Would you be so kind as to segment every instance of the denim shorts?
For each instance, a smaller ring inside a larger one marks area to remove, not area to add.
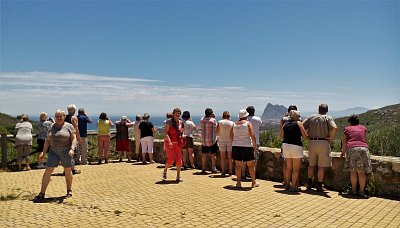
[[[59,149],[54,149],[50,147],[46,164],[47,167],[57,167],[59,162],[61,161],[61,165],[65,168],[68,168],[73,166],[73,160],[70,156],[68,152],[69,152],[70,147]]]

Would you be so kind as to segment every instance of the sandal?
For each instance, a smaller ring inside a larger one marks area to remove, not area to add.
[[[72,190],[67,190],[66,198],[68,198],[72,197]]]
[[[45,198],[45,194],[44,194],[40,192],[37,196],[36,195],[34,199],[37,200],[44,200]]]

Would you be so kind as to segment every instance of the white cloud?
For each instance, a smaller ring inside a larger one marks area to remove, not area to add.
[[[354,102],[354,96],[342,93],[338,94],[318,91],[312,92],[284,91],[259,91],[241,87],[223,87],[196,84],[181,86],[168,86],[163,81],[128,77],[111,77],[72,73],[40,72],[2,72],[0,76],[0,112],[11,114],[35,114],[45,111],[49,113],[73,103],[80,107],[84,107],[89,113],[97,114],[104,111],[110,114],[131,114],[148,112],[154,115],[162,115],[176,107],[188,110],[197,115],[201,115],[206,107],[212,107],[217,114],[227,109],[233,113],[249,105],[254,105],[257,110],[257,114],[261,115],[263,110],[268,103],[287,105],[296,104],[304,110],[315,110],[318,104],[325,102],[336,108],[331,110],[338,110],[353,106],[363,106]]]

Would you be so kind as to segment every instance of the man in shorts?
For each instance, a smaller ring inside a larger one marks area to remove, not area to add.
[[[331,152],[330,143],[334,138],[337,130],[337,127],[332,117],[327,115],[328,109],[328,104],[321,104],[319,107],[319,113],[310,116],[306,118],[303,122],[304,127],[308,134],[309,138],[309,148],[308,146],[309,156],[308,179],[307,190],[310,190],[312,186],[312,179],[314,176],[314,169],[317,164],[318,168],[318,172],[317,176],[318,180],[316,189],[319,193],[323,191],[322,185],[325,173],[325,169],[332,166],[332,159],[330,155]]]
[[[259,153],[258,149],[260,145],[259,134],[259,129],[262,124],[262,121],[260,117],[259,116],[255,116],[255,110],[254,106],[248,106],[245,110],[249,113],[248,117],[248,121],[252,124],[254,133],[256,138],[256,144],[257,146],[255,150],[254,151],[254,168],[256,172],[257,162],[259,157]],[[242,178],[246,179],[245,172],[246,166],[242,166]]]
[[[201,119],[200,123],[201,129],[202,153],[202,173],[206,173],[206,167],[207,157],[209,156],[211,159],[212,164],[212,168],[211,169],[212,173],[217,173],[216,164],[216,154],[218,150],[216,134],[217,123],[216,119],[212,117],[213,115],[213,111],[211,108],[207,108],[206,110],[205,108],[205,116]]]

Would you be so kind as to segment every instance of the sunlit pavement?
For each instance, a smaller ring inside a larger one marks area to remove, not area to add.
[[[235,187],[234,176],[224,177],[219,174],[201,174],[200,170],[192,170],[182,171],[183,182],[175,182],[176,170],[169,170],[167,181],[162,180],[163,164],[143,165],[139,163],[108,163],[110,164],[78,166],[82,173],[74,176],[73,183],[73,197],[65,199],[66,190],[65,181],[61,166],[55,170],[48,188],[45,201],[33,201],[34,196],[39,193],[43,170],[36,170],[17,172],[0,172],[0,193],[2,197],[0,204],[0,227],[149,227],[400,227],[400,202],[381,198],[358,199],[340,195],[336,192],[327,191],[323,193],[307,192],[303,186],[300,193],[286,193],[280,183],[258,180],[261,186],[251,189],[251,181],[243,182],[241,190]]]

